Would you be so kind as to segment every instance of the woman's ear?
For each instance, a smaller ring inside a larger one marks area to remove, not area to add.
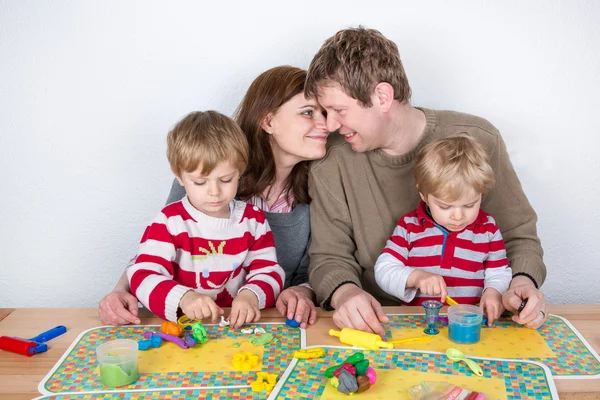
[[[271,113],[267,113],[263,118],[261,122],[261,128],[266,132],[269,134],[273,134],[273,114]]]

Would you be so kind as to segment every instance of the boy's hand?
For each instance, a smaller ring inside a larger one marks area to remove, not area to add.
[[[212,323],[217,323],[220,317],[224,312],[221,308],[217,306],[213,299],[206,295],[200,294],[192,290],[190,290],[184,294],[179,303],[179,306],[188,318],[192,320],[202,320],[210,317]]]
[[[498,319],[504,310],[504,307],[502,303],[502,295],[495,289],[490,287],[484,291],[480,301],[480,307],[483,311],[487,319],[487,325],[491,327],[494,321],[494,320]]]
[[[314,293],[309,287],[303,286],[291,286],[280,293],[277,299],[276,306],[281,315],[289,319],[294,319],[299,322],[301,328],[306,329],[308,324],[312,325],[316,322],[317,316],[317,312],[313,301]]]
[[[261,314],[259,308],[258,298],[251,290],[245,289],[240,291],[233,301],[230,314],[228,319],[232,328],[240,328],[245,323],[259,322]]]
[[[407,281],[407,287],[412,288],[417,288],[424,294],[435,296],[440,296],[440,300],[443,304],[448,293],[446,284],[442,276],[435,274],[422,271],[417,269],[409,274]]]

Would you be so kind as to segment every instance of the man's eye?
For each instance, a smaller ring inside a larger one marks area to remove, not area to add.
[[[445,210],[447,210],[451,207],[445,206],[439,206],[440,209]]]
[[[201,186],[205,184],[205,182],[194,182],[194,185]]]
[[[468,208],[469,208],[469,209],[474,207],[474,204],[470,205],[466,205],[463,207]]]

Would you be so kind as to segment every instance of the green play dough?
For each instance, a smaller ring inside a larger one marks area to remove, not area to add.
[[[249,342],[255,345],[262,346],[269,344],[274,338],[272,334],[268,333],[264,333],[259,336],[254,335],[250,337]]]
[[[138,379],[138,373],[137,362],[123,363],[123,370],[120,366],[111,364],[105,364],[100,367],[101,382],[105,385],[111,387],[118,387],[128,385],[134,382]]]

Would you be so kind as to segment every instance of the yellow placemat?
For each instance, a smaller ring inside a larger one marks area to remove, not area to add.
[[[410,349],[443,352],[450,347],[457,348],[471,356],[498,358],[550,358],[555,357],[554,353],[550,348],[537,330],[517,327],[497,328],[481,328],[481,340],[475,344],[464,345],[456,344],[448,339],[448,327],[442,327],[439,334],[434,336],[432,340],[423,343],[415,342],[396,345],[395,349]],[[401,328],[391,330],[393,340],[415,337],[424,335],[423,329]]]
[[[237,340],[225,338],[217,340],[210,340],[206,343],[189,349],[183,349],[173,343],[164,341],[160,348],[153,348],[146,351],[139,351],[138,368],[140,373],[171,372],[228,372],[235,371],[232,364],[232,359],[234,354],[242,352],[250,352],[256,354],[261,361],[263,357],[263,347],[250,344],[247,339]],[[250,369],[254,371],[260,371],[262,366],[259,361],[258,367]],[[240,347],[234,348],[233,345],[236,342],[240,343]]]
[[[409,399],[409,391],[412,386],[418,385],[422,382],[427,381],[450,382],[454,385],[462,387],[485,394],[487,399],[492,400],[506,400],[507,398],[505,385],[503,379],[493,378],[484,378],[469,376],[451,376],[438,374],[431,372],[414,372],[399,370],[385,370],[377,369],[377,382],[365,392],[358,395],[352,396],[362,399],[372,399],[385,400],[394,399],[400,400]],[[348,400],[349,396],[340,392],[328,383],[321,397],[321,400]]]

